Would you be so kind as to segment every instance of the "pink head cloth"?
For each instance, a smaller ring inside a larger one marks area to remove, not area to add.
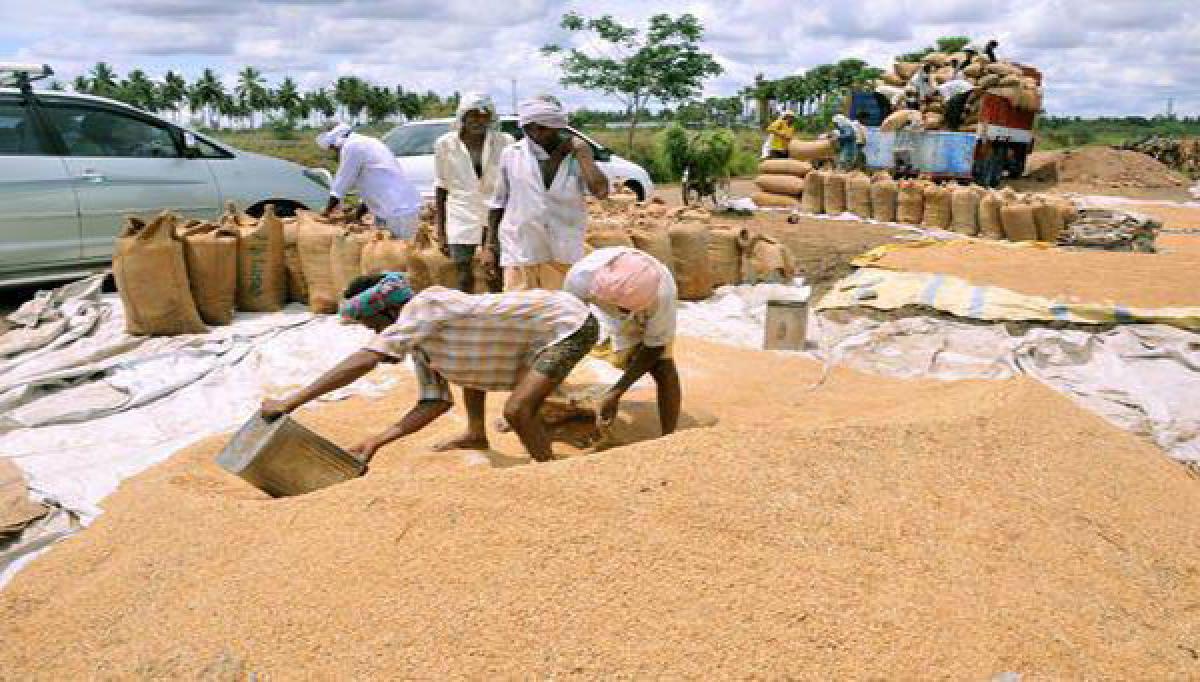
[[[652,307],[657,297],[660,276],[653,257],[642,253],[623,253],[595,273],[592,283],[590,294],[597,302],[616,306],[634,312],[642,312]]]

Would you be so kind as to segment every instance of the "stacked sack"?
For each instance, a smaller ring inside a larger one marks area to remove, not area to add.
[[[761,162],[759,168],[760,175],[754,180],[760,191],[751,197],[757,206],[764,207],[798,208],[804,188],[804,179],[813,169],[812,164],[807,161],[791,159],[769,159]]]

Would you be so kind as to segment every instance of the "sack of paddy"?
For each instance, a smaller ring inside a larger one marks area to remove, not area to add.
[[[906,85],[906,82],[900,75],[890,72],[883,74],[882,79],[884,83],[889,86],[902,87]]]
[[[234,228],[209,223],[200,223],[180,230],[192,297],[201,319],[208,325],[226,325],[231,323],[236,302],[238,233]]]
[[[282,218],[285,246],[285,267],[287,278],[288,301],[307,303],[308,299],[307,284],[303,272],[303,266],[299,257],[298,242],[298,218]]]
[[[1011,241],[1035,241],[1039,238],[1033,212],[1033,206],[1024,199],[1017,198],[1005,201],[1001,208],[1001,218],[1005,237]]]
[[[801,196],[804,186],[804,178],[792,175],[762,174],[755,179],[755,183],[762,191],[774,194],[793,196]]]
[[[947,54],[939,52],[932,52],[922,57],[920,61],[924,64],[932,64],[936,67],[941,67],[948,64],[950,58]]]
[[[1021,92],[1020,86],[1008,86],[1006,87],[992,87],[988,92],[994,96],[1001,97],[1009,101],[1012,106],[1017,106]]]
[[[951,221],[952,201],[951,192],[948,188],[935,184],[930,184],[924,190],[924,202],[921,225],[928,228],[945,230],[949,228]]]
[[[990,74],[995,74],[1003,76],[1021,76],[1023,72],[1019,66],[1006,62],[993,62],[985,66],[985,71]]]
[[[878,173],[870,185],[872,217],[876,221],[889,222],[895,222],[897,211],[897,183],[886,173]]]
[[[661,262],[671,271],[674,267],[674,259],[671,247],[670,237],[665,227],[660,223],[640,219],[629,231],[629,235],[633,242],[634,247],[652,256]]]
[[[839,171],[834,171],[827,174],[823,180],[823,212],[830,215],[839,215],[846,211],[846,174]]]
[[[237,269],[238,273],[237,306],[239,310],[254,312],[273,312],[282,309],[287,299],[286,249],[282,221],[275,215],[273,205],[268,204],[257,224],[239,228]],[[227,215],[222,224],[228,226],[237,224],[237,217]]]
[[[871,192],[872,184],[870,178],[864,173],[856,171],[848,175],[846,181],[846,200],[848,211],[864,219],[872,218],[871,201]]]
[[[834,158],[837,150],[834,141],[828,137],[814,140],[793,140],[789,143],[788,152],[790,159],[797,160],[814,161]]]
[[[894,132],[899,130],[910,123],[919,124],[923,121],[920,111],[911,110],[899,110],[888,115],[880,125],[881,132]]]
[[[787,247],[772,238],[762,235],[756,235],[751,239],[751,243],[747,251],[747,257],[743,259],[743,280],[752,285],[760,282],[770,282],[774,283],[789,282],[796,276],[793,258]]]
[[[1003,201],[996,191],[988,191],[980,198],[978,213],[978,236],[985,238],[1001,240],[1005,237],[1002,220],[1001,209]]]
[[[633,248],[634,244],[629,234],[628,229],[630,222],[629,218],[623,217],[608,217],[589,221],[584,241],[594,249],[618,246]]]
[[[824,183],[829,171],[813,171],[805,177],[805,183],[801,201],[801,211],[813,214],[821,214],[824,209]]]
[[[429,286],[440,286],[450,288],[456,288],[458,281],[457,268],[451,259],[442,253],[438,244],[432,236],[433,228],[429,225],[423,225],[417,231],[409,257],[410,265],[410,282],[415,290],[419,291]]]
[[[902,82],[901,85],[906,85],[911,79],[914,74],[921,68],[921,64],[913,62],[896,62],[894,66],[894,71]]]
[[[129,217],[115,243],[113,267],[117,288],[123,305],[127,332],[131,334],[164,336],[205,332],[206,328],[197,311],[189,283],[183,246],[176,232],[177,217],[164,212],[148,223],[138,218]]]
[[[985,73],[984,68],[984,64],[972,61],[972,63],[963,69],[963,74],[969,79],[978,79]]]
[[[1060,205],[1044,197],[1036,197],[1032,204],[1033,215],[1038,241],[1056,243],[1060,234],[1065,227],[1063,216]]]
[[[905,180],[898,183],[897,192],[897,209],[896,222],[913,225],[920,225],[922,221],[924,205],[924,189],[921,181]]]
[[[308,293],[308,303],[310,311],[317,313],[335,313],[342,292],[336,289],[333,278],[331,256],[333,241],[339,231],[338,227],[326,221],[317,214],[302,210],[297,215],[296,230],[297,250]]]
[[[979,228],[977,219],[980,196],[976,188],[960,186],[953,189],[951,193],[951,220],[950,229],[959,233],[972,236],[978,234]]]
[[[701,300],[711,295],[713,287],[713,280],[708,259],[708,243],[709,233],[706,225],[693,222],[679,222],[671,225],[668,230],[673,256],[675,274],[679,297],[684,300]]]
[[[1041,110],[1043,103],[1041,88],[1035,87],[1022,87],[1019,92],[1017,103],[1016,105],[1019,109],[1036,112]]]
[[[727,225],[714,225],[710,231],[708,245],[708,259],[714,287],[737,284],[742,281],[741,273],[743,253],[751,243],[750,233],[746,228]]]
[[[813,170],[812,164],[808,162],[792,159],[767,159],[759,163],[759,171],[761,174],[782,175],[789,175],[802,178]]]
[[[362,273],[362,253],[371,236],[364,226],[352,225],[344,228],[337,233],[332,242],[330,254],[331,272],[334,290],[338,292],[339,299],[349,284]]]
[[[363,274],[368,275],[389,272],[408,272],[409,246],[407,241],[393,238],[392,234],[385,230],[375,230],[369,234],[367,241],[362,250],[361,259],[361,270]]]
[[[938,130],[944,127],[945,121],[943,114],[933,111],[927,111],[922,116],[922,126],[927,130]]]
[[[801,201],[795,196],[760,191],[753,194],[751,198],[754,202],[756,206],[764,208],[797,208],[801,206]]]

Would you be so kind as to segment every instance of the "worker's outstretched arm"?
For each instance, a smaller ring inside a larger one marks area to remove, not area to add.
[[[597,199],[606,199],[609,193],[610,183],[608,178],[595,162],[593,150],[589,143],[578,137],[571,137],[573,146],[572,150],[579,161],[581,173],[588,192]]]
[[[291,412],[316,398],[348,385],[365,375],[377,366],[383,357],[370,350],[361,350],[352,354],[336,366],[318,378],[308,386],[281,400],[265,399],[260,410],[265,418],[272,419]]]
[[[665,351],[665,347],[650,347],[643,345],[639,345],[634,352],[622,376],[607,392],[601,406],[601,420],[610,421],[615,418],[620,400],[628,389],[655,366]]]
[[[363,442],[349,451],[366,464],[372,459],[378,450],[389,443],[419,431],[452,408],[452,402],[440,400],[424,400],[419,402],[397,423],[382,433]]]

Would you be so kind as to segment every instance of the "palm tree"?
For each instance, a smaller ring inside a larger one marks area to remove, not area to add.
[[[163,82],[160,84],[158,98],[164,107],[174,112],[176,123],[179,123],[180,107],[187,94],[187,85],[183,77],[173,71],[169,70],[165,73]]]
[[[155,112],[159,109],[159,100],[157,86],[146,75],[141,69],[135,69],[128,74],[126,80],[121,83],[117,95],[119,99],[144,110]]]
[[[294,80],[290,77],[285,77],[281,83],[279,88],[275,93],[275,102],[278,107],[283,110],[285,117],[289,120],[294,120],[297,116],[301,101],[301,96]]]
[[[366,107],[369,119],[374,124],[382,121],[395,112],[397,108],[396,98],[388,87],[375,86],[370,88],[367,98]]]
[[[214,115],[222,101],[227,96],[223,84],[216,75],[211,68],[206,68],[194,84],[189,95],[192,110],[203,109],[208,127],[215,128]]]
[[[269,92],[265,86],[265,80],[259,70],[251,66],[246,66],[238,74],[239,81],[235,91],[240,105],[249,112],[250,126],[255,128],[254,111],[265,113],[270,106]]]
[[[117,94],[118,88],[117,77],[116,73],[111,66],[104,62],[97,62],[93,67],[90,73],[90,90],[91,94],[107,97],[113,97]]]
[[[322,118],[322,124],[327,123],[330,118],[336,113],[336,103],[326,88],[320,88],[306,95],[309,106],[314,110],[319,113]]]
[[[91,92],[91,84],[88,78],[82,74],[74,78],[72,82],[72,89],[76,92],[86,94]]]
[[[364,81],[357,77],[341,77],[335,82],[334,97],[348,117],[356,123],[359,116],[366,105],[367,87]]]

